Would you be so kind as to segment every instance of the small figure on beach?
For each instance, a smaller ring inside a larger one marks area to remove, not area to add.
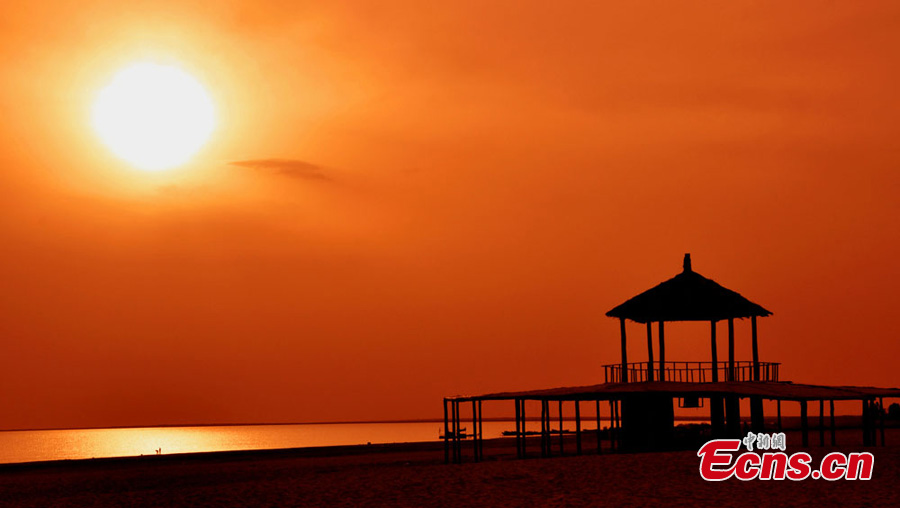
[[[157,455],[161,455],[161,447],[155,450],[155,451]]]

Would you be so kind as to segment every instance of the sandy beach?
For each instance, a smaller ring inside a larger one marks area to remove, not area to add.
[[[690,451],[655,453],[586,455],[522,460],[511,459],[508,440],[487,442],[485,462],[444,465],[440,443],[203,454],[78,461],[3,466],[0,470],[0,506],[481,506],[828,506],[887,506],[900,503],[900,430],[888,431],[888,446],[865,449],[875,454],[874,478],[870,481],[764,481],[707,483],[699,477],[697,453]],[[856,432],[844,429],[837,438],[844,446],[807,449],[816,460],[829,451],[866,451],[857,443]],[[799,437],[789,434],[788,452],[798,451]]]

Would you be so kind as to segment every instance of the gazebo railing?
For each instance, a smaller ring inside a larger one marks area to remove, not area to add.
[[[704,383],[713,381],[713,362],[664,362],[665,367],[660,377],[659,362],[653,362],[653,381],[687,382]],[[717,362],[715,369],[718,381],[752,381],[754,366],[752,361],[735,361],[733,375],[729,376],[729,362]],[[649,370],[647,362],[626,363],[627,382],[645,382],[649,380]],[[759,381],[778,381],[780,363],[770,362],[759,362]],[[622,365],[618,364],[604,365],[605,382],[610,383],[622,383]]]

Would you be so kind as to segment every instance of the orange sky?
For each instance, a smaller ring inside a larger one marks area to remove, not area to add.
[[[601,2],[372,2],[333,7],[235,0],[228,2],[55,2],[0,6],[0,203],[0,428],[415,418],[439,416],[441,396],[602,382],[602,364],[618,362],[618,322],[603,316],[613,306],[680,271],[682,255],[691,251],[696,270],[775,312],[760,322],[760,357],[782,363],[782,376],[797,382],[896,386],[900,346],[894,317],[900,300],[900,178],[898,65],[900,6],[892,2],[739,3]],[[89,127],[91,99],[117,68],[139,59],[179,64],[209,88],[221,120],[208,145],[182,168],[156,174],[141,173],[110,155]],[[667,329],[667,360],[708,360],[708,324],[676,324]],[[629,360],[646,359],[642,327],[632,324]],[[738,359],[749,359],[749,322],[738,323]]]

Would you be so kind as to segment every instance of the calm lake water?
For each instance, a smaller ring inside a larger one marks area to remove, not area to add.
[[[0,431],[0,463],[13,463],[52,460],[151,455],[158,449],[164,454],[217,451],[348,445],[372,443],[421,442],[439,440],[442,423],[369,423],[172,427],[14,431]],[[483,422],[484,438],[500,437],[503,430],[514,429],[514,422]]]

